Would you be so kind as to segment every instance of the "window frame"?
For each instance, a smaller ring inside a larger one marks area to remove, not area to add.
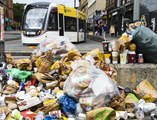
[[[64,23],[65,23],[65,32],[77,32],[77,18],[74,17],[64,16]],[[75,21],[75,24],[72,25],[72,24],[69,27],[72,27],[73,26],[75,27],[75,30],[72,30],[70,28],[67,28],[67,24],[71,20],[73,19],[74,21],[73,22]],[[69,21],[67,22],[67,21]],[[74,19],[75,19],[75,20]]]

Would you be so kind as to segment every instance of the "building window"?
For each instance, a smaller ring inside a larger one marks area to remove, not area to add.
[[[68,17],[65,16],[65,31],[77,31],[77,19],[76,18]]]
[[[120,7],[121,3],[121,0],[117,0],[117,7]]]
[[[124,5],[125,4],[125,0],[122,0],[122,4]]]

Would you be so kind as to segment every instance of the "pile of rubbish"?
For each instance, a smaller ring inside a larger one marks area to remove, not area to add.
[[[30,59],[24,59],[14,60],[11,55],[7,54],[5,63],[0,63],[0,120],[109,120],[134,119],[143,120],[148,114],[153,120],[157,119],[157,107],[155,103],[154,103],[157,99],[157,92],[147,80],[144,80],[136,86],[134,90],[133,90],[119,86],[116,81],[116,71],[104,62],[103,56],[99,49],[96,49],[89,52],[82,56],[72,43],[68,42],[67,38],[56,38],[55,40],[47,41],[42,42],[32,54]]]

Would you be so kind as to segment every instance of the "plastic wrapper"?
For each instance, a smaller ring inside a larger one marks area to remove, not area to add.
[[[77,110],[76,105],[77,104],[76,101],[75,101],[67,95],[63,95],[65,96],[61,96],[59,100],[60,101],[60,105],[61,109],[67,116],[71,114],[75,115],[76,113],[76,108]]]
[[[75,60],[79,60],[83,58],[81,58],[82,56],[79,51],[75,49],[75,50],[70,51],[59,61],[61,62],[65,62],[63,63],[68,62],[73,62]]]
[[[55,79],[55,78],[50,75],[46,73],[45,74],[37,72],[38,73],[34,73],[34,76],[39,82],[44,83],[49,83],[56,80]]]
[[[28,71],[22,71],[18,69],[14,68],[13,68],[9,70],[8,71],[8,75],[9,73],[10,77],[21,80],[23,83],[25,82],[26,78],[32,75],[32,73]]]
[[[106,62],[100,61],[96,61],[94,65],[102,70],[110,77],[112,77],[110,78],[116,82],[114,83],[117,83],[116,79],[117,75],[117,71],[113,68],[106,64],[104,63]]]
[[[52,54],[50,50],[49,52],[48,52],[44,55],[38,58],[36,62],[35,63],[37,68],[39,72],[44,73],[48,73],[50,70],[50,68],[53,62],[52,62],[51,58],[51,54]]]
[[[51,70],[56,70],[57,69],[61,76],[62,75],[69,75],[71,71],[70,63],[66,62],[65,63],[63,62],[57,61],[51,66]]]
[[[124,90],[120,91],[120,96],[116,97],[115,97],[110,101],[109,106],[110,107],[117,110],[124,111],[125,109],[125,104],[124,100],[126,96],[124,91],[122,91]]]
[[[2,93],[5,94],[11,94],[16,93],[19,88],[17,86],[11,85],[5,85],[2,90]]]
[[[131,107],[133,104],[138,102],[139,101],[135,95],[131,93],[130,93],[126,96],[125,101],[125,103],[127,107]]]
[[[127,48],[128,48],[128,47],[131,42],[132,38],[133,37],[127,34],[128,33],[123,33],[122,35],[116,42],[115,48],[113,48],[114,50],[122,52]]]
[[[5,54],[5,60],[7,64],[11,64],[14,65],[15,61],[12,55],[11,57],[11,54]]]
[[[144,103],[146,102],[142,99],[140,100],[139,100],[138,104],[138,108],[139,106],[144,113],[149,113],[155,110],[156,108],[156,104],[154,103]]]
[[[79,61],[74,61],[71,66],[73,70],[67,79],[64,84],[63,90],[70,96],[77,98],[82,97],[94,97],[92,98],[98,101],[93,103],[95,104],[92,104],[93,107],[102,104],[100,105],[104,105],[103,103],[118,95],[119,95],[119,91],[115,83],[111,79],[111,78],[106,75],[103,71],[90,64],[91,63],[85,60],[77,60]]]
[[[53,103],[50,103],[41,107],[42,108],[38,108],[35,112],[37,113],[41,111],[45,113],[43,114],[48,114],[49,110],[50,111],[58,110],[59,108],[59,103],[57,102]]]
[[[89,56],[93,57],[94,60],[99,61],[103,61],[103,57],[101,52],[98,48],[96,49],[95,49],[91,51],[86,53],[83,57],[86,58]]]

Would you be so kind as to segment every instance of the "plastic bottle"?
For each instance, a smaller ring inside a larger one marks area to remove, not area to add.
[[[5,120],[6,116],[5,112],[3,110],[0,114],[0,120]]]
[[[138,109],[135,113],[135,115],[137,119],[138,120],[143,120],[144,118],[144,112],[140,109]]]
[[[157,120],[157,108],[153,111],[152,111],[150,116],[152,119],[153,120]]]
[[[44,112],[38,112],[38,114],[35,118],[35,120],[43,120],[44,118]]]
[[[24,118],[23,117],[17,109],[15,109],[16,110],[13,110],[11,115],[13,115],[11,116],[17,120],[24,120]]]
[[[144,54],[138,54],[138,63],[143,63],[144,62],[143,55]]]

